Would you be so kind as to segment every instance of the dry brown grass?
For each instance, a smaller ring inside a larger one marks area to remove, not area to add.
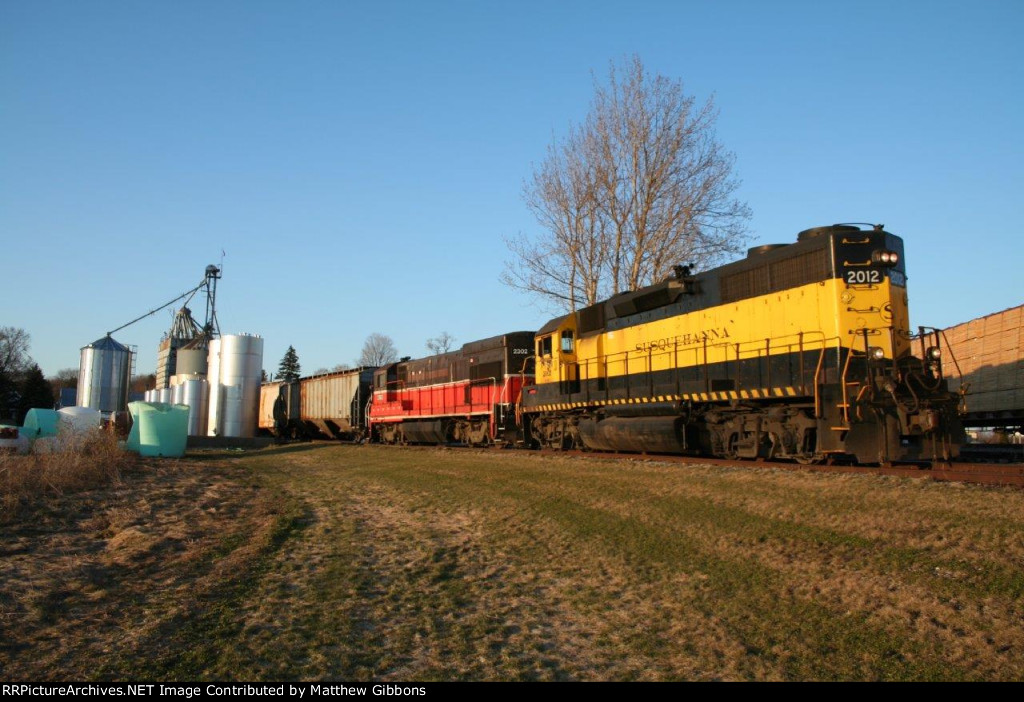
[[[103,487],[119,483],[123,473],[137,465],[137,455],[121,450],[114,434],[98,430],[74,434],[66,434],[48,441],[49,451],[26,455],[0,454],[0,523],[7,523],[16,519],[23,508],[39,500],[75,492]]]
[[[26,516],[0,538],[0,605],[0,673],[15,680],[78,673],[78,677],[245,680],[311,679],[378,680],[1019,680],[1024,666],[1024,491],[887,478],[545,457],[516,452],[396,449],[321,444],[269,449],[236,459],[149,462],[111,489],[64,496],[26,509]]]
[[[190,671],[208,664],[190,661],[191,646],[182,640],[203,640],[211,618],[223,608],[230,610],[236,597],[258,573],[264,551],[279,546],[282,523],[288,528],[294,515],[283,513],[280,499],[250,483],[244,470],[224,465],[183,460],[142,460],[135,470],[125,473],[117,485],[54,497],[24,506],[21,517],[0,530],[0,677],[6,680],[112,679],[121,680],[137,678],[188,679],[193,675],[176,672],[179,666]]]
[[[528,454],[322,446],[252,461],[270,484],[307,503],[316,517],[277,561],[244,612],[245,630],[234,664],[256,678],[467,679],[557,680],[1016,679],[1024,659],[1020,568],[1024,547],[1024,492],[859,476],[821,476],[805,473],[546,458]]]

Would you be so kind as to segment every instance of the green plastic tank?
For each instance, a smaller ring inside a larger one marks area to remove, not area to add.
[[[56,436],[57,435],[59,414],[57,410],[49,409],[34,408],[28,410],[21,434],[31,439]]]
[[[131,402],[128,406],[133,422],[125,447],[130,451],[136,452],[143,456],[182,457],[186,449],[189,409],[188,405],[177,405],[155,402]]]

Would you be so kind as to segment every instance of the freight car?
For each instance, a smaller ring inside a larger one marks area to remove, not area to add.
[[[261,385],[259,416],[259,428],[262,432],[292,438],[324,438],[357,441],[365,438],[367,426],[365,412],[370,397],[374,367],[362,367],[353,369],[312,376],[289,382],[278,381]]]
[[[1024,428],[1024,304],[944,329],[943,335],[960,375],[950,373],[950,389],[961,390],[964,396],[964,425],[970,427],[990,427],[1011,430]]]
[[[533,332],[514,332],[465,344],[459,350],[415,360],[405,360],[376,369],[373,379],[373,397],[367,412],[372,439],[385,443],[456,443],[479,446],[497,444],[512,445],[521,437],[514,407],[524,383],[532,382],[532,360],[534,336]]]
[[[869,463],[945,459],[956,456],[964,435],[958,416],[958,396],[949,390],[943,374],[941,335],[923,328],[916,337],[910,331],[902,240],[879,226],[837,225],[801,231],[795,243],[752,248],[744,260],[696,274],[681,265],[669,279],[552,320],[535,335],[535,384],[525,388],[520,407],[525,440],[532,445],[560,448],[703,454],[722,457],[787,458],[807,463],[837,458]]]

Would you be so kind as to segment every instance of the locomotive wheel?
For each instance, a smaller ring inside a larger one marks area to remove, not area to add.
[[[738,450],[739,437],[739,433],[731,433],[726,446],[725,454],[728,459],[733,460],[737,460],[740,458]]]

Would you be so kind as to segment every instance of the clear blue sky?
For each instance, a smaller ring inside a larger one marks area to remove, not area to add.
[[[718,138],[736,154],[741,196],[753,209],[754,243],[790,242],[802,228],[843,221],[880,222],[905,238],[913,324],[946,326],[1024,302],[1021,234],[1024,200],[1024,1],[736,2],[526,2],[178,1],[174,2],[3,0],[0,4],[0,253],[4,298],[0,324],[24,327],[32,336],[31,353],[47,373],[78,365],[80,347],[198,283],[205,267],[226,253],[219,297],[222,332],[254,332],[266,337],[264,367],[273,372],[289,344],[296,346],[304,371],[354,360],[371,331],[389,334],[403,355],[425,355],[424,340],[447,329],[460,343],[508,331],[538,328],[548,316],[497,281],[507,255],[502,238],[536,228],[521,199],[521,185],[550,142],[586,113],[592,93],[592,71],[603,77],[610,62],[637,53],[650,70],[678,79],[700,100],[713,94],[720,110]],[[153,372],[159,336],[171,325],[167,311],[114,335],[121,343],[139,345],[138,372]]]

